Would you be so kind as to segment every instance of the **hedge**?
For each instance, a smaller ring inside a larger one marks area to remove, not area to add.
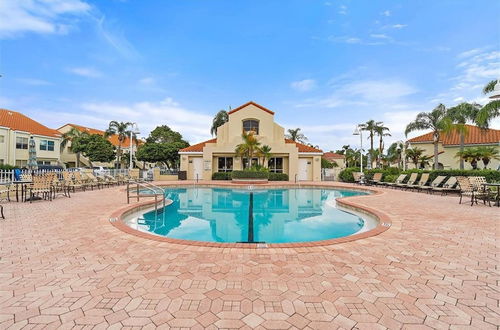
[[[6,164],[2,164],[4,165],[0,165],[0,170],[12,170],[18,168],[18,167]]]
[[[231,180],[231,172],[214,172],[212,175],[212,180]]]
[[[288,181],[289,179],[288,175],[284,173],[269,173],[269,181]]]
[[[240,170],[236,170],[238,171],[233,171],[231,175],[232,179],[267,179],[268,177],[268,172],[258,171]]]
[[[360,170],[360,168],[354,167],[349,167],[351,168],[346,168],[343,170],[339,172],[339,180],[345,182],[354,182],[353,172],[359,172]]]

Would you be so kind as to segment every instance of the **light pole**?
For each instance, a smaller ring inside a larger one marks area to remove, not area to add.
[[[358,134],[360,137],[360,165],[362,175],[363,173],[363,158],[362,149],[363,151],[362,144],[363,139],[362,136],[362,130],[360,129],[360,125],[357,125],[354,130],[353,135],[357,136]]]
[[[133,135],[137,135],[140,134],[137,123],[134,122],[129,125],[131,125],[130,134],[130,139],[129,158],[130,156],[129,163],[129,169],[132,169],[133,167]]]
[[[400,140],[396,142],[398,144],[398,148],[400,151],[402,147],[402,152],[401,156],[402,158],[402,162],[403,170],[406,170],[406,151],[408,142],[404,142],[401,140]]]

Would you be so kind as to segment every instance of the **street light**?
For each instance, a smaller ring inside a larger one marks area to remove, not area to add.
[[[361,172],[363,175],[363,165],[362,142],[363,141],[362,134],[362,130],[360,129],[360,125],[357,125],[354,130],[353,135],[357,136],[358,134],[360,137],[360,162]]]
[[[140,134],[137,123],[134,122],[129,125],[131,125],[130,134],[130,141],[129,158],[130,156],[129,163],[129,169],[132,169],[133,167],[132,161],[133,155],[133,135],[137,135]]]

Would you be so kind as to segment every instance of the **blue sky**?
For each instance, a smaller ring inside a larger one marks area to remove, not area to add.
[[[211,119],[218,110],[236,106],[252,100],[276,111],[276,121],[286,128],[301,127],[310,142],[327,150],[340,148],[344,144],[358,145],[358,139],[351,135],[355,124],[372,119],[384,122],[394,134],[387,142],[402,138],[405,125],[420,111],[428,111],[441,102],[451,106],[463,101],[487,102],[480,90],[489,80],[500,77],[500,1],[437,1],[292,1],[162,1],[64,0],[42,1],[2,0],[0,4],[0,106],[24,113],[55,129],[68,122],[104,129],[110,120],[137,121],[144,136],[157,125],[166,124],[179,131],[193,144],[209,137]],[[500,128],[497,120],[492,127]]]

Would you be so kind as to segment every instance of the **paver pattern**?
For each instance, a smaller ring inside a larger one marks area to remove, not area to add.
[[[497,329],[500,325],[500,306],[499,233],[500,207],[458,205],[458,198],[385,189],[383,194],[366,197],[353,197],[350,201],[384,212],[392,221],[392,228],[376,236],[340,244],[314,247],[246,249],[193,246],[155,241],[122,232],[109,223],[109,216],[119,208],[126,207],[123,186],[90,192],[77,192],[71,199],[59,198],[51,202],[5,203],[6,220],[0,220],[0,328],[94,328],[239,329],[449,329]]]

